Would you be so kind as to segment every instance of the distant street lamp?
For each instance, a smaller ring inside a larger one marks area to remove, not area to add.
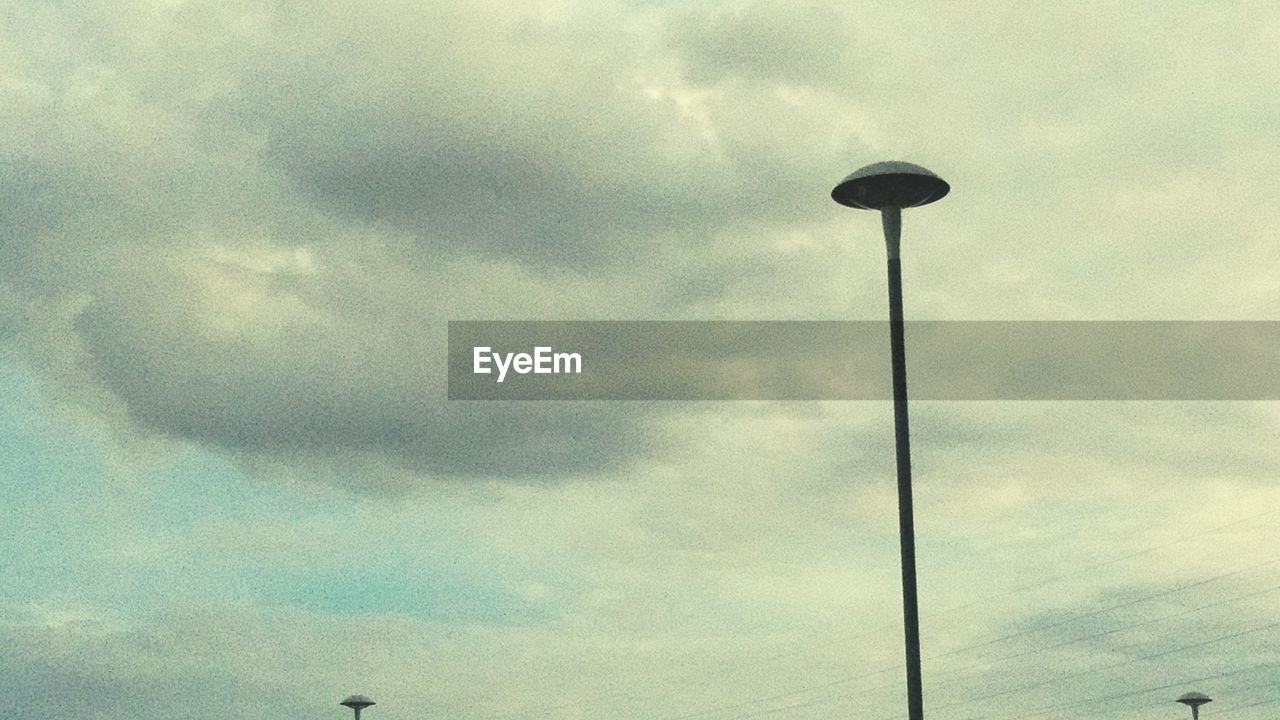
[[[928,170],[910,163],[890,161],[872,164],[855,171],[833,189],[831,195],[838,204],[860,209],[880,210],[888,258],[888,274],[897,474],[899,502],[900,536],[909,720],[923,720],[921,660],[916,579],[904,339],[900,250],[901,209],[920,206],[939,200],[949,192],[950,185]]]
[[[376,704],[372,699],[362,695],[351,695],[343,700],[340,705],[346,706],[354,710],[354,716],[355,720],[360,720],[360,716],[362,709]]]
[[[1195,692],[1189,692],[1177,698],[1177,702],[1187,705],[1192,709],[1192,720],[1198,720],[1198,708],[1202,705],[1212,701],[1209,697],[1201,693]]]

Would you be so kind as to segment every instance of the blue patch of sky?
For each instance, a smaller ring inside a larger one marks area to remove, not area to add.
[[[20,604],[52,597],[107,606],[127,614],[143,613],[190,599],[293,606],[316,612],[346,614],[394,612],[435,619],[501,623],[530,621],[541,612],[523,602],[485,570],[488,563],[502,561],[484,552],[476,526],[451,516],[448,507],[420,506],[421,526],[398,526],[387,538],[375,535],[381,510],[341,492],[304,492],[250,479],[231,460],[201,448],[189,448],[153,470],[159,476],[147,479],[148,491],[131,495],[122,509],[119,499],[121,479],[113,476],[110,441],[77,421],[44,394],[35,374],[14,358],[0,356],[0,501],[4,501],[5,531],[0,539],[0,570],[8,580],[0,586],[0,605]],[[221,522],[230,527],[300,528],[321,533],[330,525],[341,540],[361,545],[350,556],[315,567],[286,553],[247,553],[231,542],[224,553],[206,538],[188,541],[201,525]]]
[[[3,505],[5,531],[0,539],[0,570],[8,580],[0,586],[0,601],[11,602],[45,594],[68,585],[72,577],[89,569],[89,551],[98,544],[93,523],[84,521],[75,510],[94,496],[103,476],[102,449],[91,438],[77,433],[52,411],[35,380],[13,357],[0,357],[0,447],[0,501]]]
[[[229,459],[203,449],[189,448],[162,470],[157,492],[153,495],[149,514],[154,521],[171,529],[186,529],[204,519],[215,517],[245,522],[270,518],[276,520],[298,518],[317,513],[339,515],[348,502],[338,494],[303,493],[250,479]]]
[[[101,449],[82,437],[72,437],[68,427],[53,416],[33,377],[14,360],[0,355],[0,454],[0,498],[10,512],[40,508],[94,480],[100,472]]]

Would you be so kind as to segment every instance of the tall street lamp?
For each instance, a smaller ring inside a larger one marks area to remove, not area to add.
[[[943,198],[951,187],[935,174],[920,166],[903,162],[890,161],[868,165],[849,175],[832,190],[832,198],[839,204],[859,209],[880,210],[887,251],[896,454],[899,508],[900,536],[909,720],[923,720],[922,686],[910,463],[900,254],[901,210],[930,203]]]
[[[1189,692],[1177,698],[1177,702],[1190,706],[1192,713],[1192,720],[1198,720],[1198,707],[1212,701],[1209,697],[1201,693],[1195,692]]]

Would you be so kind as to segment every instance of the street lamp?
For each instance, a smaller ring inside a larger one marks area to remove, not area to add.
[[[1189,692],[1177,698],[1177,702],[1190,706],[1192,713],[1192,720],[1198,720],[1198,707],[1212,701],[1209,697],[1201,693],[1195,692]]]
[[[901,209],[930,204],[949,193],[950,185],[928,170],[910,163],[891,161],[868,165],[849,175],[832,190],[831,197],[839,204],[859,209],[880,210],[888,258],[888,274],[896,455],[899,504],[900,536],[909,720],[923,720],[921,661],[916,578],[907,401],[900,255]]]
[[[360,716],[361,710],[368,707],[376,704],[372,699],[362,695],[350,695],[339,704],[348,707],[354,710],[354,720],[360,720]]]

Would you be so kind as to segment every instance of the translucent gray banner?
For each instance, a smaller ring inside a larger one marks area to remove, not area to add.
[[[767,321],[733,322],[709,321],[452,321],[448,328],[448,398],[454,400],[891,400],[888,322]],[[1216,321],[1080,321],[1076,322],[916,321],[905,323],[909,397],[925,400],[1280,400],[1280,323]]]

